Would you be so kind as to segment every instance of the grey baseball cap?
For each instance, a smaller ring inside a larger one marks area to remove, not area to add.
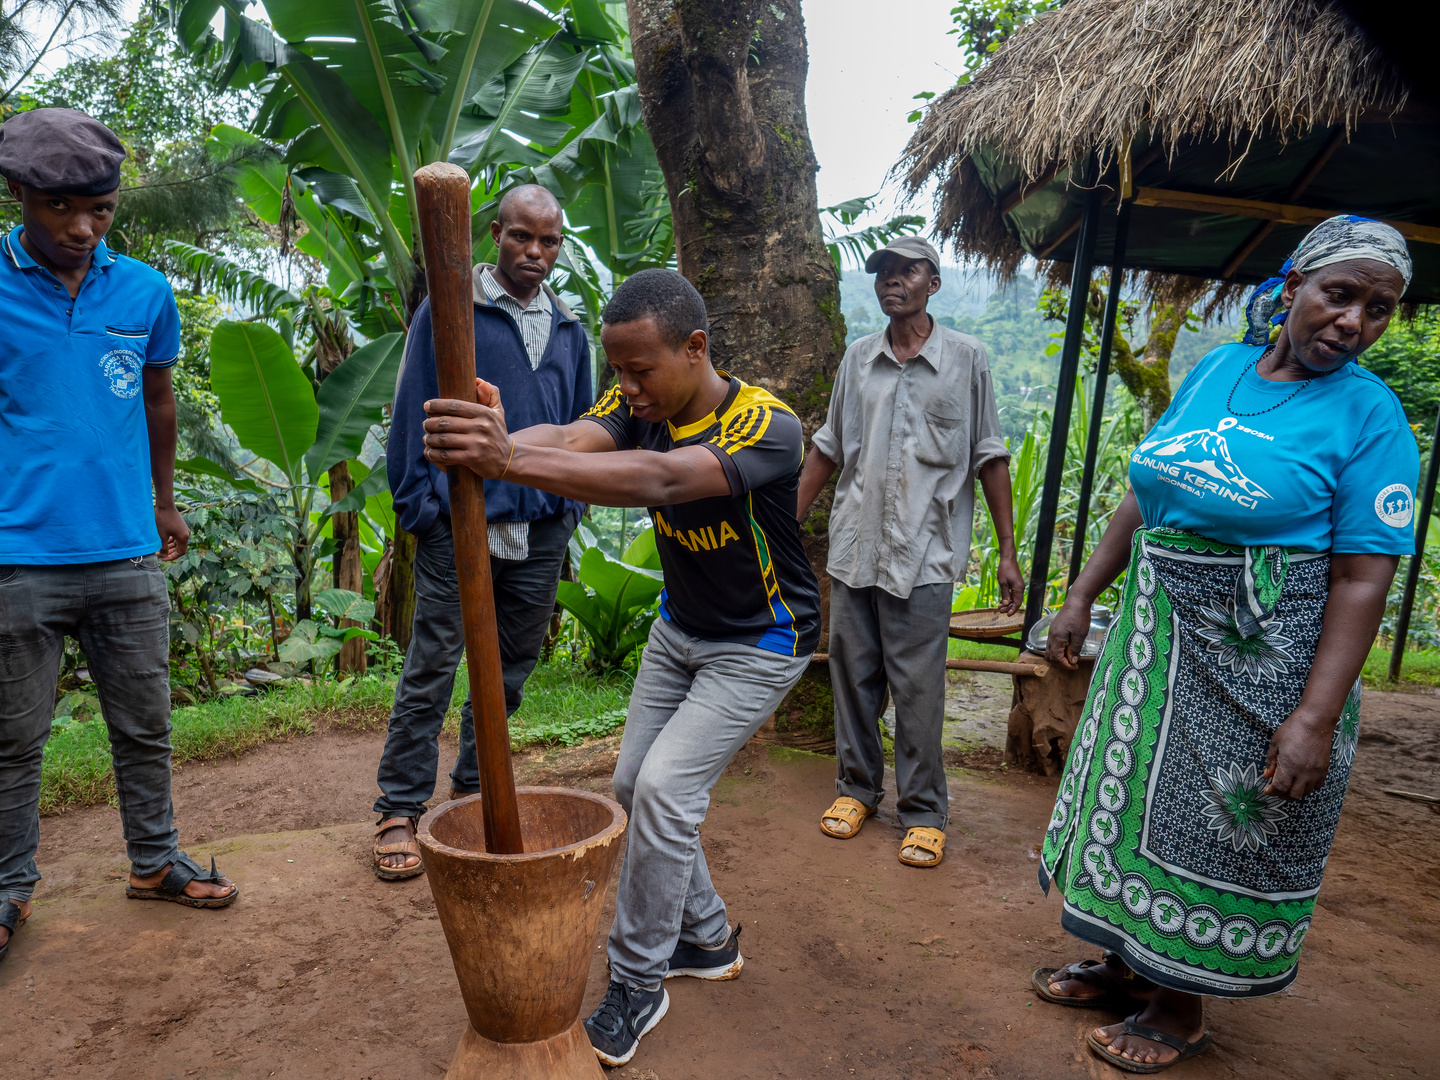
[[[872,274],[877,272],[881,260],[886,253],[893,253],[909,260],[924,259],[930,261],[936,272],[940,271],[940,256],[934,245],[922,237],[916,236],[904,236],[896,238],[881,248],[871,253],[867,258],[865,264],[865,271]]]
[[[79,111],[63,108],[42,108],[13,115],[0,129],[0,175],[22,185],[59,194],[98,196],[116,190],[120,184],[121,164],[127,153],[120,141],[107,126]]]

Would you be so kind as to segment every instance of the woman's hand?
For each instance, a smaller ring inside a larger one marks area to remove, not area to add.
[[[1264,793],[1297,801],[1323,786],[1328,774],[1335,725],[1296,710],[1284,721],[1273,735],[1268,748],[1266,767],[1263,774],[1270,782]]]
[[[1068,597],[1050,624],[1046,645],[1046,659],[1073,670],[1077,667],[1083,645],[1091,627],[1091,615],[1089,605]]]

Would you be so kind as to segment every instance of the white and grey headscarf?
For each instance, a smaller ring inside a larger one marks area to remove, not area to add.
[[[1260,284],[1246,303],[1247,330],[1243,342],[1254,345],[1269,344],[1275,340],[1288,313],[1280,298],[1285,278],[1292,269],[1305,273],[1333,263],[1361,259],[1370,259],[1390,265],[1400,272],[1407,289],[1412,277],[1413,267],[1404,238],[1395,228],[1378,221],[1353,215],[1341,215],[1322,222],[1310,231],[1280,269],[1279,275]]]

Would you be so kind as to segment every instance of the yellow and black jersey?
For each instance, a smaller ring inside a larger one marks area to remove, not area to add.
[[[809,655],[819,639],[819,588],[802,546],[795,514],[799,470],[803,454],[803,428],[793,412],[768,392],[721,372],[731,384],[723,402],[709,416],[684,427],[635,419],[619,387],[612,387],[585,416],[608,429],[618,448],[665,452],[681,446],[703,445],[717,456],[730,483],[731,495],[649,508],[666,583],[660,614],[682,630],[700,639],[739,642],[787,655]]]

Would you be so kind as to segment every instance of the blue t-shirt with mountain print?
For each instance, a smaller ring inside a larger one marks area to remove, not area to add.
[[[1398,399],[1378,377],[1354,363],[1305,384],[1263,380],[1254,369],[1265,348],[1232,343],[1209,352],[1188,375],[1165,413],[1132,454],[1129,475],[1146,526],[1184,529],[1230,545],[1283,546],[1311,552],[1407,554],[1414,552],[1414,497],[1419,465],[1417,445]]]

